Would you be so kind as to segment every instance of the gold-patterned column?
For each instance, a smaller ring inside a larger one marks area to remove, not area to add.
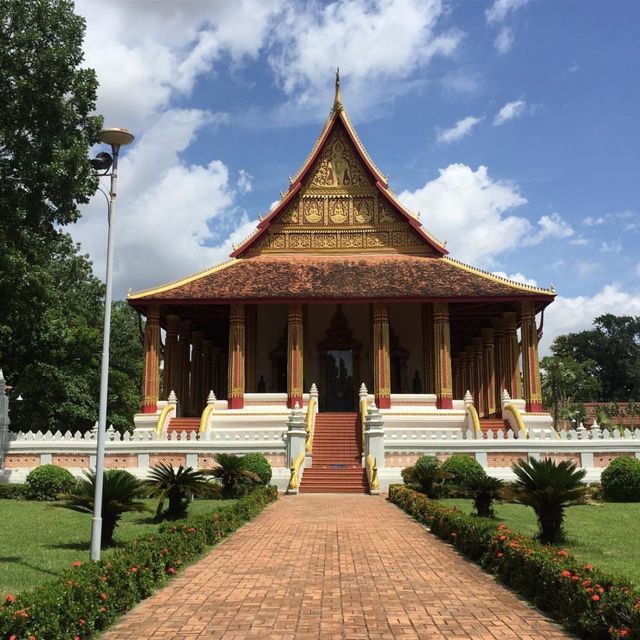
[[[390,359],[388,305],[382,303],[373,303],[373,342],[374,364],[374,386],[375,402],[379,408],[390,408],[391,404],[390,395]]]
[[[244,305],[240,304],[232,304],[230,307],[230,321],[229,344],[228,367],[228,405],[230,409],[240,409],[244,407],[245,380],[245,318]]]
[[[190,321],[182,321],[179,328],[178,357],[178,380],[176,392],[180,408],[181,414],[186,417],[189,413],[190,362],[191,340],[191,325]]]
[[[538,339],[535,321],[535,308],[533,303],[523,302],[521,306],[522,363],[524,384],[525,411],[530,412],[542,412],[542,402],[538,353]]]
[[[203,403],[205,403],[210,390],[212,390],[212,378],[211,355],[212,345],[211,340],[205,339],[203,341],[202,364],[202,380],[200,397],[204,398]]]
[[[191,414],[197,415],[200,413],[205,402],[205,399],[201,397],[202,381],[202,365],[203,331],[192,331],[192,342],[191,359],[190,376],[191,380],[189,401]]]
[[[159,398],[160,384],[159,370],[160,358],[160,339],[159,306],[152,306],[147,309],[147,319],[145,328],[144,345],[144,351],[145,355],[143,372],[142,391],[142,409],[143,413],[155,413],[157,409],[157,402]]]
[[[477,409],[478,405],[477,390],[475,386],[475,372],[476,366],[475,351],[474,346],[470,345],[466,347],[465,351],[467,375],[467,383],[465,393],[468,389],[473,397],[474,403]]]
[[[434,351],[433,307],[431,303],[422,303],[422,309],[424,348],[425,393],[435,393],[435,387],[434,374],[435,370]]]
[[[179,316],[169,313],[166,317],[166,333],[164,355],[164,370],[163,399],[167,399],[172,390],[177,392],[178,371],[179,369],[178,358],[179,358],[178,347]]]
[[[461,394],[460,390],[461,386],[460,379],[460,358],[453,358],[452,361],[453,395],[456,398],[462,398],[463,394]]]
[[[467,360],[465,351],[461,351],[458,358],[459,362],[460,374],[460,385],[459,390],[460,397],[464,397],[468,388],[468,381]]]
[[[303,312],[303,304],[289,304],[288,310],[287,347],[287,407],[294,408],[296,404],[301,408],[303,404],[303,337],[304,333]]]
[[[479,416],[484,417],[486,414],[485,398],[486,394],[483,373],[483,343],[482,338],[473,338],[474,358],[474,372],[475,376],[474,381],[474,390],[475,388],[474,398]]]
[[[492,328],[482,329],[483,351],[483,360],[484,398],[485,416],[489,417],[496,414],[496,390],[495,359],[494,336],[494,332]]]
[[[505,371],[504,364],[505,358],[504,354],[505,350],[505,324],[503,319],[497,319],[493,321],[494,335],[494,343],[495,347],[494,351],[495,373],[495,397],[494,402],[496,409],[496,414],[501,416],[502,391],[506,388],[505,383]]]
[[[450,344],[450,332],[448,303],[433,303],[433,309],[434,331],[434,350],[436,362],[434,374],[436,389],[436,407],[442,409],[451,409],[453,405],[452,400],[452,378]]]
[[[505,312],[503,316],[505,323],[505,356],[504,360],[505,372],[505,387],[512,399],[518,399],[522,398],[519,363],[519,350],[517,332],[517,314],[514,312]]]

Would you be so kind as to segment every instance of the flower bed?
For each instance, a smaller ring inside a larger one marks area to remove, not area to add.
[[[500,578],[504,583],[521,594],[581,638],[592,640],[613,638],[640,639],[640,593],[630,588],[620,581],[587,564],[579,562],[565,551],[526,538],[494,521],[470,516],[453,507],[443,506],[401,485],[390,486],[389,499],[421,523],[427,525],[434,534],[451,544],[463,554],[481,563],[484,568]]]
[[[234,504],[211,514],[196,516],[164,525],[158,534],[141,536],[108,559],[95,563],[75,562],[62,578],[32,590],[15,595],[7,594],[0,604],[0,638],[14,640],[81,640],[93,637],[141,600],[149,596],[156,588],[199,556],[207,546],[218,543],[260,512],[271,502],[277,499],[277,487],[270,486],[258,489]]]

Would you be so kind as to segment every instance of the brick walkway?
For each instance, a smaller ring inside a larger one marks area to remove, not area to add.
[[[430,535],[397,508],[380,497],[339,495],[303,495],[295,497],[284,497],[194,565],[172,580],[169,586],[141,604],[102,636],[103,640],[177,639],[186,640],[259,638],[263,640],[306,639],[377,639],[381,640],[427,638],[505,640],[515,639],[550,640],[571,637],[440,541]]]

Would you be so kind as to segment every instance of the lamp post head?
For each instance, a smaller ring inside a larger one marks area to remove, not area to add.
[[[130,144],[135,139],[132,133],[126,129],[122,128],[103,128],[100,132],[99,137],[101,142],[111,145],[124,146]]]

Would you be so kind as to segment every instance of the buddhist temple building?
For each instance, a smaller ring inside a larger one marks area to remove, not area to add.
[[[501,421],[505,397],[518,407],[525,423],[537,416],[538,424],[551,425],[542,411],[538,351],[543,309],[554,300],[554,291],[513,282],[460,262],[394,196],[385,177],[365,151],[343,107],[338,77],[334,105],[315,145],[276,206],[260,222],[252,236],[234,250],[228,261],[196,274],[128,296],[128,303],[146,317],[143,404],[136,424],[143,424],[148,413],[157,416],[173,391],[177,400],[177,416],[186,430],[189,418],[196,424],[215,393],[217,416],[255,413],[257,407],[307,408],[310,385],[316,384],[320,414],[359,412],[361,391],[365,387],[387,423],[403,413],[438,428],[473,403],[480,421]]]

